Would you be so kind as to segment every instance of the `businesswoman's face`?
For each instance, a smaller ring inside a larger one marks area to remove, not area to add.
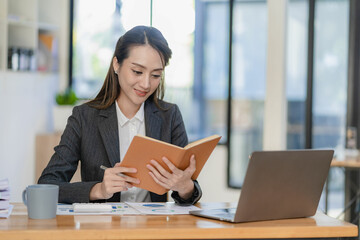
[[[164,68],[162,62],[160,55],[156,50],[149,45],[132,46],[129,51],[129,57],[125,59],[122,64],[118,63],[116,58],[113,59],[113,65],[114,69],[117,74],[120,86],[120,94],[117,100],[119,105],[128,108],[138,110],[143,102],[156,90],[159,85]]]

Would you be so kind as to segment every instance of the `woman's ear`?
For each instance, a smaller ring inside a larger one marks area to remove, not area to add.
[[[113,60],[112,65],[113,63],[113,67],[115,74],[117,74],[119,69],[119,65],[118,61],[116,57],[114,57]]]

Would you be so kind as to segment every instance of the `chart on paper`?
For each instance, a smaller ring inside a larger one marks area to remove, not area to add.
[[[102,212],[97,210],[93,212],[74,212],[73,205],[69,204],[58,204],[57,209],[57,215],[141,215],[139,214],[148,215],[164,215],[185,214],[189,214],[189,211],[194,210],[199,210],[201,209],[193,205],[187,206],[182,206],[178,205],[173,202],[160,203],[156,202],[142,202],[138,203],[126,202],[124,203],[102,203],[100,204],[111,205],[112,207],[112,211],[107,211]]]
[[[201,209],[197,207],[192,205],[188,206],[184,206],[178,205],[173,202],[160,203],[150,202],[132,203],[134,202],[126,202],[126,205],[127,204],[138,211],[143,214],[150,215],[163,215],[184,214],[189,214],[189,211],[195,210],[199,210]]]
[[[92,211],[86,212],[74,212],[74,210],[73,205],[69,204],[58,204],[57,209],[57,215],[137,215],[141,214],[140,212],[135,209],[128,206],[127,204],[123,203],[102,203],[100,204],[107,205],[111,205],[112,207],[112,211],[110,212],[106,210],[107,211],[96,211],[90,212]],[[88,204],[91,205],[91,203]]]

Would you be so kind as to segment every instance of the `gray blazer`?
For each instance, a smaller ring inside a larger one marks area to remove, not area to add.
[[[55,152],[43,172],[38,181],[39,184],[55,184],[59,186],[59,202],[67,203],[82,202],[89,202],[89,194],[92,187],[103,180],[104,171],[99,168],[100,165],[111,167],[120,162],[118,124],[115,103],[105,110],[100,110],[90,107],[87,103],[74,107],[72,114],[69,118],[59,145],[54,148]],[[150,137],[183,147],[187,145],[188,141],[182,117],[177,105],[159,101],[160,106],[166,110],[159,109],[152,100],[147,100],[144,107],[145,115],[145,127],[146,135]],[[184,204],[192,204],[198,201],[201,196],[201,190],[198,183],[194,180],[195,188],[193,196],[189,199],[181,199],[177,192],[173,192],[172,196],[177,203]],[[79,160],[81,163],[81,182],[69,183],[77,168]],[[150,192],[151,200],[155,202],[163,202],[167,200],[167,194],[160,195]],[[116,202],[120,201],[120,193],[116,193],[114,196],[106,201],[112,202]]]

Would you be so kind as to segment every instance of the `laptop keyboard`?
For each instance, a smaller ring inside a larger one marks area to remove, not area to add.
[[[219,214],[214,214],[217,216],[223,218],[229,219],[233,219],[234,218],[234,214],[232,213],[221,213]]]
[[[234,219],[235,213],[236,212],[236,208],[230,208],[226,209],[221,209],[217,210],[220,211],[213,214],[219,218],[221,218],[230,220]]]

